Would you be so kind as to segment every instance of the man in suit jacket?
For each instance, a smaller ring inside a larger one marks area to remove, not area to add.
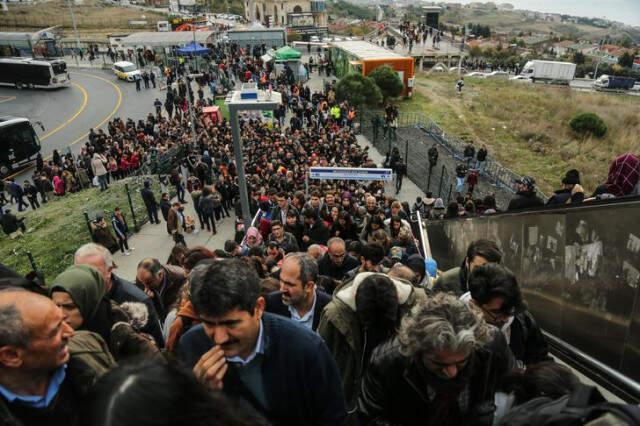
[[[317,329],[322,311],[331,300],[331,296],[317,289],[315,284],[318,276],[318,267],[315,259],[304,253],[292,253],[285,258],[281,267],[279,276],[280,282],[280,291],[274,292],[266,296],[266,311],[286,317],[314,331]]]
[[[339,374],[334,360],[320,336],[280,316],[264,312],[265,302],[259,291],[259,276],[240,259],[223,259],[206,265],[198,265],[191,272],[189,279],[191,300],[202,323],[191,328],[180,340],[177,353],[186,366],[191,367],[197,380],[229,397],[242,400],[264,415],[275,426],[300,425],[331,426],[344,424],[346,417],[345,404]]]

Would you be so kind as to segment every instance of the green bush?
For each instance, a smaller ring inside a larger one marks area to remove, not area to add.
[[[575,133],[582,135],[593,135],[601,139],[606,133],[608,129],[606,124],[597,114],[591,113],[582,113],[575,116],[570,122],[570,126]]]

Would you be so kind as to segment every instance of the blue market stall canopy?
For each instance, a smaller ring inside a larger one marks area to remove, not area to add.
[[[188,45],[177,50],[178,55],[185,56],[202,56],[210,53],[210,49],[203,46],[197,43],[193,42]]]

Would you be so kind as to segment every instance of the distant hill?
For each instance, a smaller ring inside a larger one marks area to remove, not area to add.
[[[374,20],[376,16],[376,11],[375,7],[365,7],[342,0],[331,2],[327,2],[327,10],[330,15],[335,17],[368,20]]]

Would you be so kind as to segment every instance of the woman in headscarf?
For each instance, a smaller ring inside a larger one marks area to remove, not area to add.
[[[242,245],[242,254],[248,254],[249,250],[255,247],[259,248],[263,246],[263,240],[262,236],[257,228],[252,226],[247,230],[246,236]]]
[[[68,268],[62,273],[56,277],[50,291],[50,295],[54,303],[61,308],[66,322],[75,330],[85,330],[93,332],[101,336],[107,344],[116,359],[121,359],[130,356],[155,353],[157,349],[151,337],[144,337],[136,332],[148,322],[148,312],[144,303],[131,303],[123,304],[121,309],[118,305],[106,298],[106,287],[101,274],[95,269],[86,265],[75,265]]]

